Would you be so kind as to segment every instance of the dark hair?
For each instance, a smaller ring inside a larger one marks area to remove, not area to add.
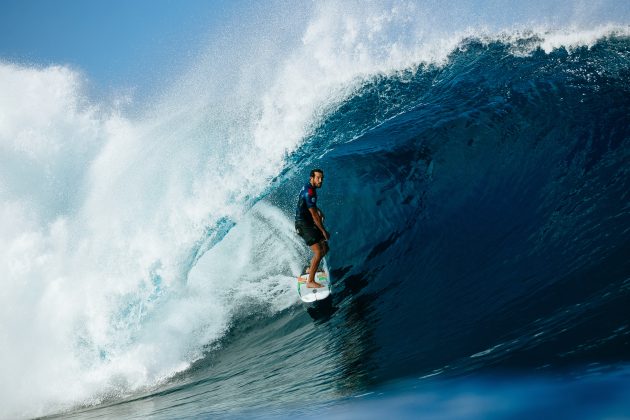
[[[318,168],[314,169],[312,169],[310,173],[310,177],[314,177],[317,172],[322,174],[323,176],[323,170]]]

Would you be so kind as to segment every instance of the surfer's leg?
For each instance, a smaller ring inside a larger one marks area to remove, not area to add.
[[[323,287],[320,283],[315,282],[314,278],[322,258],[324,254],[322,247],[320,243],[316,243],[310,246],[314,254],[312,258],[310,268],[308,274],[309,274],[308,279],[306,286],[308,288],[314,288]]]

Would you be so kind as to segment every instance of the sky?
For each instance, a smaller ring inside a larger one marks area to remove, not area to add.
[[[118,0],[96,1],[72,0],[1,0],[0,5],[0,61],[23,65],[45,66],[54,64],[67,65],[84,74],[92,88],[98,91],[135,88],[140,90],[149,88],[157,78],[167,78],[177,73],[199,53],[206,41],[216,29],[235,16],[244,5],[244,1],[174,0]]]

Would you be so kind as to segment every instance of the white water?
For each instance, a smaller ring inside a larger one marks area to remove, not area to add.
[[[199,357],[204,346],[221,337],[233,313],[254,297],[272,302],[272,310],[281,310],[294,302],[287,274],[294,274],[304,256],[302,246],[293,236],[288,216],[263,203],[247,214],[250,205],[287,163],[285,158],[307,138],[322,117],[355,90],[363,78],[424,62],[441,63],[464,36],[502,29],[482,27],[487,17],[456,8],[452,19],[443,16],[444,5],[425,3],[392,2],[388,4],[318,3],[299,37],[275,45],[272,33],[229,40],[230,52],[218,58],[216,44],[155,102],[134,105],[140,112],[126,112],[127,97],[109,104],[86,97],[81,73],[66,67],[37,68],[0,63],[0,301],[0,417],[34,416],[79,403],[96,402],[157,385]],[[208,233],[221,219],[239,222],[229,235],[192,266],[193,256]],[[594,29],[567,29],[571,45],[592,42]],[[548,38],[551,49],[565,42],[556,31]],[[572,23],[590,28],[581,13]],[[261,293],[256,283],[262,281],[269,293]]]

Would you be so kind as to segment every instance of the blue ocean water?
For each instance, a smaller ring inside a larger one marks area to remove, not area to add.
[[[559,27],[544,8],[514,11],[446,14],[429,2],[319,3],[292,21],[288,6],[263,25],[237,34],[233,28],[153,102],[125,109],[125,97],[114,103],[87,97],[82,75],[64,65],[39,68],[0,62],[0,273],[0,418],[346,418],[630,418],[630,33],[614,1],[568,8],[573,20]],[[304,308],[298,300],[294,280],[311,256],[292,226],[297,194],[313,166],[325,170],[325,182],[317,197],[332,236],[327,260],[335,294],[318,308]],[[551,3],[552,12],[565,13],[562,5]]]
[[[264,300],[243,302],[219,340],[208,344],[203,356],[181,372],[142,392],[104,398],[100,404],[63,412],[63,418],[191,418],[220,417],[445,418],[622,418],[630,416],[630,206],[630,117],[630,41],[627,36],[609,34],[590,46],[542,51],[534,34],[513,41],[467,38],[450,54],[446,66],[423,65],[368,79],[326,116],[255,203],[252,213],[263,207],[255,223],[269,226],[266,236],[273,236],[275,228],[263,210],[268,206],[290,216],[297,192],[312,165],[325,169],[326,181],[318,196],[332,233],[329,263],[336,292],[329,306],[308,311],[296,303],[274,312]],[[227,224],[217,243],[227,242],[240,225]],[[525,55],[514,52],[535,45]]]

